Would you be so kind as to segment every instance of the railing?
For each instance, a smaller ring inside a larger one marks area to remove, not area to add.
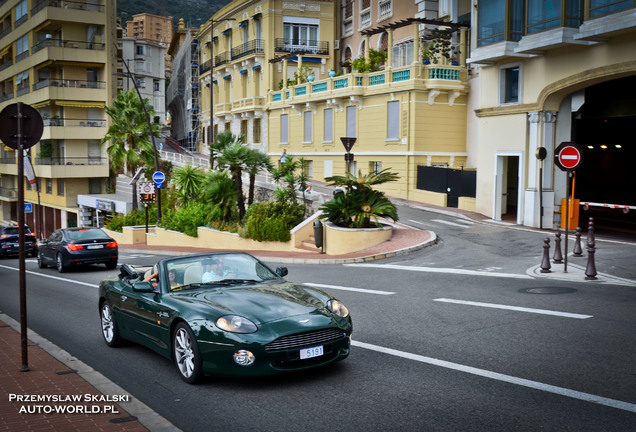
[[[0,95],[0,102],[2,102],[13,99],[14,98],[14,94],[12,93],[7,93],[9,94]]]
[[[76,10],[83,10],[97,12],[104,12],[104,6],[99,4],[97,0],[93,0],[93,3],[87,2],[78,2],[63,0],[40,0],[31,10],[31,16],[38,12],[46,7],[52,7]]]
[[[48,87],[65,87],[74,88],[97,89],[106,89],[106,83],[101,81],[70,80],[49,79],[45,79],[33,84],[33,91]]]
[[[211,60],[206,60],[199,68],[199,74],[201,75],[211,70]]]
[[[35,165],[45,165],[49,166],[53,165],[58,166],[64,165],[68,166],[73,165],[106,165],[108,162],[108,158],[96,157],[47,157],[43,158],[35,157]]]
[[[31,50],[32,54],[33,54],[45,48],[52,47],[70,48],[79,49],[97,50],[104,51],[105,49],[105,45],[104,43],[80,41],[74,40],[65,40],[48,38],[41,41],[34,45]]]
[[[302,54],[306,53],[313,54],[329,54],[329,41],[322,41],[310,40],[304,41],[292,40],[281,38],[276,38],[275,43],[275,51],[280,52],[297,53]]]
[[[13,65],[14,64],[12,59],[8,59],[7,61],[0,65],[0,71],[1,71]]]
[[[264,54],[263,40],[259,39],[255,39],[242,44],[236,47],[232,48],[231,53],[232,60],[240,58],[248,55],[255,54]]]
[[[228,52],[224,52],[214,57],[214,67],[217,67],[228,63],[229,61],[229,54]]]
[[[82,119],[60,118],[43,118],[43,125],[46,127],[67,127],[71,126],[80,127],[105,127],[107,124],[106,120],[98,119]]]
[[[12,188],[0,187],[0,196],[8,198],[16,198],[17,196],[17,190],[16,188]],[[1,159],[0,163],[4,163]],[[11,163],[15,163],[15,159],[14,161]]]

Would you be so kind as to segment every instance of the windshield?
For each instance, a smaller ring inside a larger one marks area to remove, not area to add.
[[[105,232],[100,229],[95,228],[93,229],[86,229],[67,231],[69,239],[73,241],[79,240],[94,239],[111,239]]]
[[[18,235],[19,233],[19,227],[11,227],[9,228],[5,228],[4,233],[6,235]],[[25,234],[27,234],[31,233],[31,230],[27,227],[24,228]]]
[[[163,261],[163,269],[170,284],[170,289],[174,291],[187,288],[194,288],[211,285],[220,286],[233,284],[258,283],[270,280],[278,279],[278,276],[262,263],[250,255],[241,253],[213,253],[209,254],[174,258]]]

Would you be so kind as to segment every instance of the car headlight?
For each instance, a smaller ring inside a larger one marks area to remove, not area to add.
[[[327,305],[329,309],[330,310],[337,315],[344,318],[348,316],[349,316],[349,312],[346,306],[338,300],[333,299],[329,301],[328,301]]]
[[[253,322],[246,318],[240,316],[234,315],[226,315],[218,318],[216,322],[216,326],[222,330],[234,333],[252,333],[257,331],[257,326]]]

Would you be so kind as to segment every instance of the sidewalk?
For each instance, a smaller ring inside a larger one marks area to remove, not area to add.
[[[43,430],[53,430],[57,432],[78,431],[133,432],[150,431],[175,432],[179,430],[124,390],[102,375],[32,331],[28,329],[28,372],[21,371],[22,361],[20,323],[0,312],[0,393],[0,430],[13,432]]]

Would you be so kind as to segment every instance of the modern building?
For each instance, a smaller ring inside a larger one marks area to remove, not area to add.
[[[174,30],[174,23],[172,17],[160,16],[147,13],[133,15],[133,21],[126,21],[126,36],[140,40],[151,41],[166,47],[171,43]],[[166,48],[164,67],[165,65],[165,76],[169,78],[172,70],[171,58],[167,53]]]
[[[18,153],[6,146],[2,146],[0,158],[0,220],[15,221],[21,208],[17,208],[17,188],[22,181],[25,188],[25,201],[32,204],[33,212],[27,214],[27,223],[37,232],[45,236],[57,228],[91,223],[91,210],[81,211],[77,201],[78,194],[106,192],[109,169],[106,148],[99,145],[107,130],[107,119],[103,107],[109,104],[116,91],[113,74],[116,69],[116,12],[114,2],[103,0],[64,2],[26,0],[9,0],[0,2],[0,109],[19,101],[36,108],[44,121],[44,131],[40,142],[29,149],[29,157],[34,167],[39,193],[26,180],[17,178]]]
[[[567,209],[568,213],[580,213],[571,224],[586,227],[588,218],[593,216],[607,227],[636,230],[636,189],[630,165],[636,156],[636,145],[633,138],[633,125],[636,121],[636,2],[574,0],[563,2],[520,0],[472,0],[472,41],[473,49],[468,60],[475,70],[471,80],[468,126],[468,164],[476,168],[478,173],[476,210],[497,220],[502,219],[533,227],[565,226],[565,209],[560,206],[569,188],[580,203]],[[568,177],[554,162],[555,150],[564,142],[575,142],[582,151],[582,165]],[[538,157],[544,150],[546,157],[542,162]]]
[[[130,37],[122,37],[121,42],[122,57],[131,73],[135,77],[136,83],[142,98],[148,99],[155,113],[153,122],[164,125],[166,121],[165,94],[165,58],[166,46],[152,41]],[[134,84],[129,76],[120,76],[118,80],[118,88],[124,91],[135,90]]]

